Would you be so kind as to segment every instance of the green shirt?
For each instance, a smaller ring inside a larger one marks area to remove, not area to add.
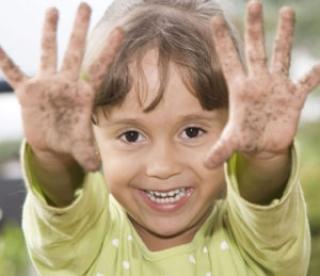
[[[306,275],[310,256],[310,235],[306,212],[306,207],[299,181],[299,168],[296,150],[292,151],[291,175],[284,193],[281,199],[275,199],[269,206],[261,206],[249,203],[240,196],[237,188],[236,169],[236,154],[227,164],[225,170],[227,182],[227,195],[225,199],[219,200],[211,214],[190,243],[155,252],[148,250],[127,217],[126,213],[107,190],[103,177],[100,173],[91,173],[87,175],[75,201],[68,208],[55,208],[48,205],[39,191],[40,184],[34,179],[29,160],[30,152],[25,143],[22,148],[22,161],[28,193],[23,210],[23,227],[30,255],[39,274],[46,276],[57,275],[61,276],[82,275],[105,276],[192,276],[274,275],[295,276]]]

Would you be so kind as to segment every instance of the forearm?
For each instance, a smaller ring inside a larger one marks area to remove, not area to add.
[[[237,165],[237,176],[240,194],[244,198],[248,201],[257,204],[263,204],[261,205],[269,204],[273,199],[281,197],[283,193],[290,174],[290,152],[289,151],[271,158],[259,158],[250,156],[246,156],[239,154]]]
[[[84,170],[70,157],[57,156],[53,154],[41,152],[37,151],[37,152],[32,151],[30,158],[30,162],[33,169],[33,175],[36,177],[37,181],[41,186],[41,190],[46,198],[47,202],[51,205],[59,207],[65,207],[74,201],[75,191],[82,183],[84,176]]]
[[[277,200],[272,200],[279,196],[271,198],[268,205],[261,205],[251,204],[239,197],[239,179],[234,175],[237,169],[234,161],[238,161],[238,156],[230,161],[228,168],[228,183],[229,187],[228,200],[228,221],[240,247],[245,248],[249,256],[256,256],[255,262],[263,265],[268,273],[274,275],[306,275],[306,271],[310,254],[310,237],[309,227],[307,219],[306,206],[299,180],[300,175],[299,170],[299,155],[296,150],[292,150],[289,156],[290,164],[290,174],[285,186],[282,187],[282,197]]]

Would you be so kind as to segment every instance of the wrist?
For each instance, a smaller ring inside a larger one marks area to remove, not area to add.
[[[37,149],[31,146],[31,150],[33,158],[36,162],[41,164],[43,166],[50,168],[57,168],[58,171],[62,166],[65,167],[69,167],[74,166],[76,162],[72,156],[71,155],[58,153],[52,151],[44,150]]]
[[[237,176],[240,194],[247,200],[250,202],[258,204],[269,204],[273,199],[281,197],[289,178],[291,165],[291,157],[289,149],[281,153],[275,154],[263,153],[265,154],[257,155],[239,154],[237,160]]]
[[[263,151],[256,153],[244,153],[240,152],[239,155],[245,160],[249,163],[268,163],[277,162],[277,164],[280,160],[284,160],[287,159],[290,155],[290,148],[283,149],[285,150],[274,152],[269,152]]]
[[[69,155],[52,152],[44,150],[35,149],[30,146],[29,149],[29,171],[32,167],[32,183],[37,183],[38,189],[49,205],[57,207],[64,207],[69,205],[75,198],[75,190],[81,186],[85,175],[85,173],[77,162]]]

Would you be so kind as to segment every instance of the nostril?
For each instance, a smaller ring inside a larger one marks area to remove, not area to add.
[[[180,172],[179,168],[173,165],[168,163],[169,164],[150,164],[147,169],[146,172],[146,174],[147,176],[161,179],[167,179],[174,176],[178,175]]]

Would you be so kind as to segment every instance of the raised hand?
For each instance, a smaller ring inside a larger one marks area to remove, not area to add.
[[[102,80],[113,57],[122,40],[122,32],[119,28],[113,31],[100,55],[86,73],[87,80],[80,79],[80,72],[86,44],[86,40],[91,12],[90,6],[82,3],[79,7],[70,41],[60,71],[57,71],[57,52],[56,39],[58,12],[54,7],[48,10],[43,30],[41,63],[39,73],[35,77],[29,78],[20,70],[0,47],[0,67],[14,89],[20,103],[26,139],[34,151],[54,154],[63,158],[70,158],[76,160],[85,170],[97,170],[100,164],[96,156],[91,121],[92,112],[96,91],[100,87]]]
[[[242,64],[224,20],[220,17],[213,18],[212,27],[216,48],[229,90],[229,118],[220,138],[210,151],[206,161],[207,167],[215,167],[220,165],[230,157],[236,151],[248,156],[254,156],[255,158],[268,159],[288,151],[296,133],[302,108],[309,92],[320,83],[320,65],[314,67],[305,77],[295,84],[289,78],[289,71],[294,29],[294,13],[291,8],[287,7],[282,8],[279,14],[279,23],[271,63],[268,67],[264,38],[262,4],[258,1],[250,1],[247,8],[247,16],[245,30],[245,54],[246,66]]]

